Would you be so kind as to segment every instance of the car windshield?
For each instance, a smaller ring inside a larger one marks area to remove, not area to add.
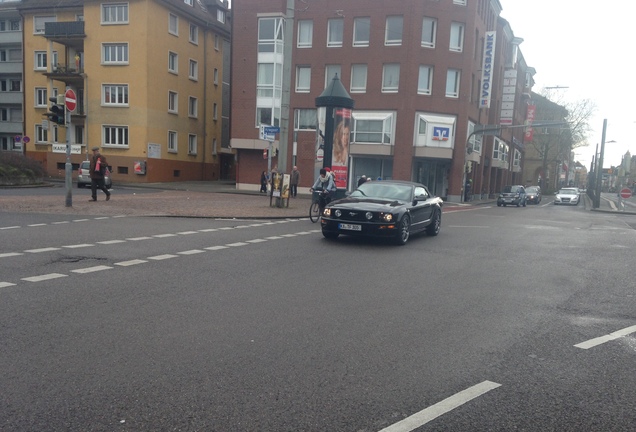
[[[574,189],[560,189],[559,192],[559,194],[574,195],[579,193]]]
[[[513,186],[507,185],[509,186],[504,186],[503,191],[503,193],[516,193],[520,192],[520,187],[518,186]]]
[[[350,194],[351,197],[364,198],[371,198],[409,201],[411,198],[411,185],[406,185],[394,184],[378,181],[376,182],[367,182],[363,184]]]
[[[526,189],[526,193],[530,194],[532,193],[536,193],[538,192],[538,188],[536,187],[529,187],[527,188]]]

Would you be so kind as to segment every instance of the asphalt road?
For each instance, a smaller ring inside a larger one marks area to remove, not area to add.
[[[636,308],[633,255],[636,216],[588,212],[582,207],[554,206],[548,203],[524,208],[468,207],[445,212],[439,237],[415,236],[404,248],[382,242],[341,237],[336,242],[323,240],[317,226],[304,218],[272,221],[0,213],[0,430],[14,431],[381,431],[630,431],[636,423],[636,378],[632,372],[636,347]]]

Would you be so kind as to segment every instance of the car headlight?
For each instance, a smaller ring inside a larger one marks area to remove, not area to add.
[[[334,212],[335,216],[339,218],[340,217],[342,213],[341,210],[337,209]]]
[[[329,208],[325,208],[323,211],[323,216],[328,217],[332,216],[331,215],[331,209]]]
[[[499,194],[499,198],[503,198],[503,194]]]
[[[381,216],[381,219],[386,222],[390,222],[393,221],[393,215],[390,213],[386,213]]]

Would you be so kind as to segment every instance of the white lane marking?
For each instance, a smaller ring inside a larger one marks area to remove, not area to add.
[[[308,231],[305,231],[296,233],[298,235],[305,235],[312,234],[312,232]]]
[[[67,277],[68,275],[56,273],[53,273],[49,274],[24,278],[20,279],[22,280],[30,282],[38,282],[53,279],[64,277]]]
[[[71,270],[71,272],[76,273],[83,274],[112,269],[113,267],[102,265],[98,266],[95,266],[81,269]]]
[[[63,248],[67,248],[71,249],[78,248],[91,247],[95,245],[93,244],[78,244],[74,245],[70,245],[62,246]]]
[[[251,240],[247,240],[246,242],[251,243],[258,243],[265,242],[268,240],[264,239],[255,239]]]
[[[204,249],[212,251],[225,249],[229,249],[228,248],[227,246],[211,246],[213,247],[208,247],[204,248]]]
[[[23,253],[20,253],[12,252],[10,253],[6,253],[0,254],[0,258],[3,258],[7,257],[23,255]]]
[[[45,226],[48,224],[42,223],[37,223],[39,224],[34,224],[26,225],[29,227],[34,227]]]
[[[109,240],[107,241],[101,241],[97,242],[98,244],[107,245],[113,244],[124,243],[127,241],[123,240]]]
[[[139,241],[151,239],[154,237],[144,236],[143,236],[141,237],[128,238],[125,240],[130,241]]]
[[[201,232],[214,232],[219,230],[215,228],[208,228],[210,229],[206,229],[198,230]]]
[[[636,332],[636,326],[631,326],[600,337],[594,338],[587,341],[582,342],[573,346],[583,349],[588,349],[596,346],[628,335],[632,333]]]
[[[288,237],[286,238],[293,237],[297,236],[297,234],[296,234],[283,234],[280,236],[284,237]]]
[[[114,265],[125,266],[130,266],[145,263],[149,262],[147,260],[135,259],[133,260],[126,261],[115,263],[114,264]]]
[[[115,218],[124,218],[127,216],[125,215],[116,215],[111,217]]]
[[[159,255],[151,257],[148,257],[148,259],[155,260],[164,260],[178,257],[177,255],[169,254],[162,254],[164,255]]]
[[[199,232],[197,231],[187,231],[183,232],[179,232],[176,234],[181,235],[187,235],[196,234]]]
[[[71,222],[68,221],[57,221],[59,222],[55,222],[51,223],[54,225],[61,224],[67,224]]]
[[[219,228],[219,230],[231,230],[234,228],[230,227],[223,227]]]
[[[15,229],[20,228],[20,226],[9,226],[7,227],[1,227],[0,230],[4,230]]]
[[[176,234],[158,234],[160,235],[155,235],[152,237],[159,238],[175,237],[178,235]]]
[[[101,217],[95,217],[94,220],[102,220],[110,218],[108,217],[105,216]]]
[[[266,237],[267,240],[270,240],[281,239],[284,237],[280,236],[272,236],[270,237]]]
[[[33,253],[38,253],[54,251],[60,250],[60,248],[50,247],[46,248],[34,249],[24,251],[24,252]]]
[[[241,229],[248,228],[251,226],[249,225],[240,225],[233,228],[237,229]]]
[[[489,381],[485,381],[481,383],[464,390],[442,401],[406,418],[401,421],[381,430],[380,432],[408,432],[420,427],[438,417],[500,386],[500,384]]]
[[[192,255],[206,252],[204,250],[194,249],[192,250],[178,252],[178,254],[183,255]]]
[[[89,221],[89,219],[75,219],[77,220],[72,220],[72,222],[82,222]]]
[[[3,288],[11,286],[15,286],[17,284],[6,282],[0,282],[0,288]]]
[[[243,246],[248,244],[249,243],[241,242],[238,242],[234,243],[226,244],[226,246],[234,247],[238,247]]]

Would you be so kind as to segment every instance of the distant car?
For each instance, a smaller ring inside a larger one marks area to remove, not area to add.
[[[520,185],[506,185],[501,192],[498,197],[497,202],[497,206],[502,206],[513,205],[526,207],[527,198],[526,197],[526,192],[524,186]]]
[[[78,169],[78,173],[77,182],[78,188],[83,188],[87,186],[91,187],[91,180],[89,172],[90,166],[90,161],[86,160],[81,162]],[[107,169],[105,177],[105,185],[107,189],[111,189],[112,185],[112,180],[110,175],[110,171],[111,170]]]
[[[561,204],[578,205],[580,201],[580,194],[578,188],[563,188],[555,193],[555,198],[554,205]]]
[[[529,205],[530,203],[539,204],[541,201],[542,197],[541,188],[538,186],[531,186],[526,188],[525,187],[526,195],[526,201]]]
[[[443,200],[429,192],[426,186],[418,183],[403,181],[382,180],[363,183],[347,197],[339,200],[333,201],[324,209],[321,219],[322,235],[328,239],[335,239],[341,234],[356,236],[381,237],[391,238],[400,245],[406,244],[412,233],[424,231],[431,236],[436,236],[440,232]]]

